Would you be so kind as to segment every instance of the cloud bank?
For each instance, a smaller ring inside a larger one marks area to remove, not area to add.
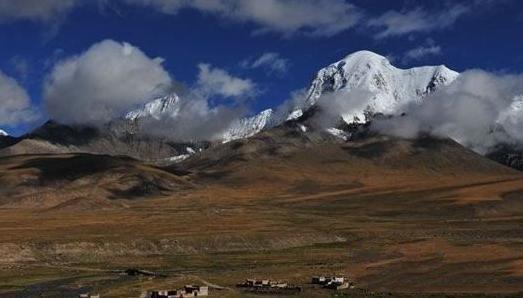
[[[23,123],[28,123],[37,120],[39,116],[36,110],[31,106],[31,102],[28,94],[24,88],[18,84],[16,80],[8,76],[1,71],[0,72],[0,125],[5,126],[12,126]]]
[[[47,22],[54,21],[63,17],[72,9],[73,9],[78,2],[77,0],[0,0],[0,22],[4,22],[20,20],[27,20]]]
[[[120,116],[137,106],[143,104],[153,96],[170,87],[172,79],[162,66],[163,59],[147,57],[140,49],[127,43],[121,43],[111,40],[105,40],[91,46],[88,50],[80,55],[61,60],[53,68],[44,85],[44,102],[50,117],[55,120],[65,123],[82,124],[101,124]]]
[[[449,137],[479,153],[486,153],[499,143],[523,144],[523,75],[498,75],[479,70],[471,70],[463,73],[452,84],[437,91],[426,98],[422,104],[405,107],[406,116],[376,121],[373,124],[373,128],[383,133],[412,139],[422,133],[428,133],[442,137]]]
[[[225,20],[242,23],[251,23],[259,26],[258,33],[269,32],[281,33],[287,36],[298,33],[314,36],[331,36],[355,26],[362,19],[362,14],[358,8],[343,0],[224,0],[210,1],[206,0],[125,0],[130,4],[152,7],[163,13],[170,14],[175,14],[182,9],[194,9],[209,14],[215,15]]]
[[[121,43],[111,40],[105,40],[93,45],[84,53],[58,61],[53,67],[44,84],[44,102],[50,118],[62,123],[99,126],[121,117],[155,99],[175,90],[181,96],[176,104],[177,113],[174,117],[168,113],[155,118],[141,118],[143,133],[164,137],[177,141],[191,141],[212,140],[218,137],[235,120],[244,115],[246,100],[255,97],[258,93],[257,85],[249,79],[237,77],[222,69],[204,63],[198,64],[199,74],[193,87],[180,87],[178,82],[174,81],[162,66],[163,59],[149,57],[136,47],[127,43]],[[211,101],[215,97],[233,99],[226,105],[215,104]]]
[[[450,27],[460,18],[501,1],[485,0],[472,0],[467,2],[446,4],[438,10],[428,10],[421,6],[399,10],[390,10],[377,15],[356,6],[345,0],[94,0],[90,1],[74,0],[0,0],[0,22],[27,20],[54,23],[56,29],[59,24],[71,10],[81,5],[97,5],[103,12],[106,8],[113,9],[120,14],[122,4],[150,8],[164,14],[174,15],[185,9],[192,9],[206,14],[215,16],[227,22],[254,25],[253,33],[257,34],[270,32],[280,34],[286,37],[298,34],[315,37],[329,37],[356,27],[363,29],[366,33],[370,28],[376,39],[404,35],[414,33],[425,33]]]

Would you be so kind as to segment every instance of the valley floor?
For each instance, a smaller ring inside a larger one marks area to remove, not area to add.
[[[352,278],[358,288],[378,293],[394,293],[399,297],[407,294],[430,297],[441,297],[445,293],[465,293],[464,297],[481,297],[485,295],[516,296],[523,291],[523,176],[516,173],[488,176],[446,177],[422,178],[409,184],[396,182],[413,179],[388,179],[378,182],[320,184],[305,179],[293,188],[264,190],[212,183],[205,187],[147,200],[126,200],[122,207],[99,210],[0,208],[0,297],[69,296],[88,291],[99,293],[104,297],[138,297],[142,291],[157,288],[176,288],[190,283],[211,285],[211,296],[228,297],[250,297],[234,285],[248,278],[267,278],[287,281],[304,287],[303,297],[331,296],[336,292],[314,288],[309,283],[313,275],[343,275]],[[162,273],[167,277],[128,277],[117,272],[127,268],[140,268]],[[367,295],[361,290],[347,290],[347,295]]]

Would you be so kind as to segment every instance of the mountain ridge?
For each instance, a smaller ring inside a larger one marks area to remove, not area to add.
[[[295,103],[287,112],[279,113],[272,109],[265,110],[253,116],[241,119],[240,123],[253,123],[259,118],[269,118],[264,120],[262,125],[255,127],[258,129],[244,129],[249,133],[239,133],[241,129],[236,122],[233,129],[237,135],[244,135],[251,136],[264,129],[279,125],[286,121],[295,120],[299,118],[309,109],[317,104],[319,99],[324,95],[340,92],[350,92],[355,89],[362,89],[374,94],[367,105],[349,115],[339,115],[348,124],[367,122],[366,115],[371,114],[398,115],[403,112],[401,108],[411,102],[420,103],[424,97],[442,86],[450,85],[460,74],[448,68],[444,65],[415,67],[408,69],[395,68],[386,58],[373,52],[364,50],[353,53],[340,60],[325,67],[318,71],[308,90],[305,99],[302,103]],[[383,73],[392,81],[399,81],[391,86],[387,86]],[[407,87],[400,86],[406,81],[400,79],[406,77]],[[236,135],[229,131],[226,135]],[[415,91],[408,93],[408,88]],[[228,141],[235,139],[228,137]]]
[[[147,129],[140,125],[148,119],[160,120],[166,117],[177,118],[182,112],[182,98],[174,92],[151,100],[140,108],[130,111],[122,118],[116,119],[101,127],[76,127],[63,125],[50,121],[32,132],[21,137],[3,140],[0,152],[1,156],[34,153],[85,153],[126,155],[147,161],[161,164],[181,161],[206,148],[213,143],[224,143],[251,137],[265,130],[277,127],[289,122],[299,122],[299,133],[306,133],[314,124],[312,120],[331,101],[339,101],[343,104],[353,105],[352,101],[360,101],[360,105],[348,110],[338,109],[328,117],[339,118],[338,124],[330,124],[322,129],[335,138],[347,141],[353,136],[350,128],[369,123],[377,114],[387,117],[400,116],[408,104],[420,104],[426,96],[444,86],[450,85],[460,74],[443,65],[414,67],[409,69],[403,69],[393,66],[387,58],[369,51],[358,51],[319,70],[304,96],[298,100],[273,109],[267,109],[253,116],[236,119],[223,131],[219,132],[217,140],[197,142],[178,142],[149,135]],[[489,155],[490,158],[519,169],[521,162],[519,151],[515,154],[505,146],[502,151]]]

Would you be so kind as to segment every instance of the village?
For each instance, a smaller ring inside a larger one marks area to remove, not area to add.
[[[285,281],[279,281],[268,279],[247,279],[236,285],[236,288],[243,292],[265,295],[298,295],[304,290],[304,286],[289,283]],[[190,285],[186,285],[182,288],[174,289],[156,289],[142,292],[139,298],[176,298],[212,296],[210,290],[210,286]],[[313,276],[308,284],[310,289],[322,289],[332,291],[351,289],[355,289],[354,283],[344,276],[322,276]],[[84,293],[79,295],[79,298],[100,298],[100,294],[94,294]],[[134,270],[131,274],[146,275],[153,275],[152,271]],[[216,296],[221,296],[220,294],[216,293]]]
[[[194,297],[198,297],[209,296],[209,287],[205,286],[191,285],[186,285],[182,289],[168,290],[155,290],[144,293],[139,298],[177,298]]]

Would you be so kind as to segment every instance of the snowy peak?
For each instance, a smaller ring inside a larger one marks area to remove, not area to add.
[[[356,89],[367,91],[373,95],[368,100],[367,105],[360,109],[355,110],[341,116],[348,122],[354,122],[354,118],[364,121],[366,113],[374,114],[379,113],[393,115],[401,113],[402,107],[413,102],[421,102],[424,97],[441,86],[451,84],[460,74],[442,65],[417,67],[409,69],[402,69],[394,67],[387,58],[369,51],[359,51],[347,56],[343,59],[320,70],[309,89],[304,109],[316,104],[324,94],[333,93],[349,98],[349,93]]]
[[[0,130],[0,136],[5,136],[3,137],[9,136],[9,134],[3,130],[1,128]]]
[[[231,126],[223,135],[223,142],[227,142],[238,139],[246,138],[251,136],[272,125],[274,113],[272,109],[267,109],[254,116],[237,120]]]
[[[176,117],[180,111],[180,99],[178,95],[174,93],[172,93],[166,96],[158,98],[144,105],[144,107],[130,112],[125,116],[126,119],[131,120],[136,120],[142,118],[151,117],[157,120],[165,116]]]

